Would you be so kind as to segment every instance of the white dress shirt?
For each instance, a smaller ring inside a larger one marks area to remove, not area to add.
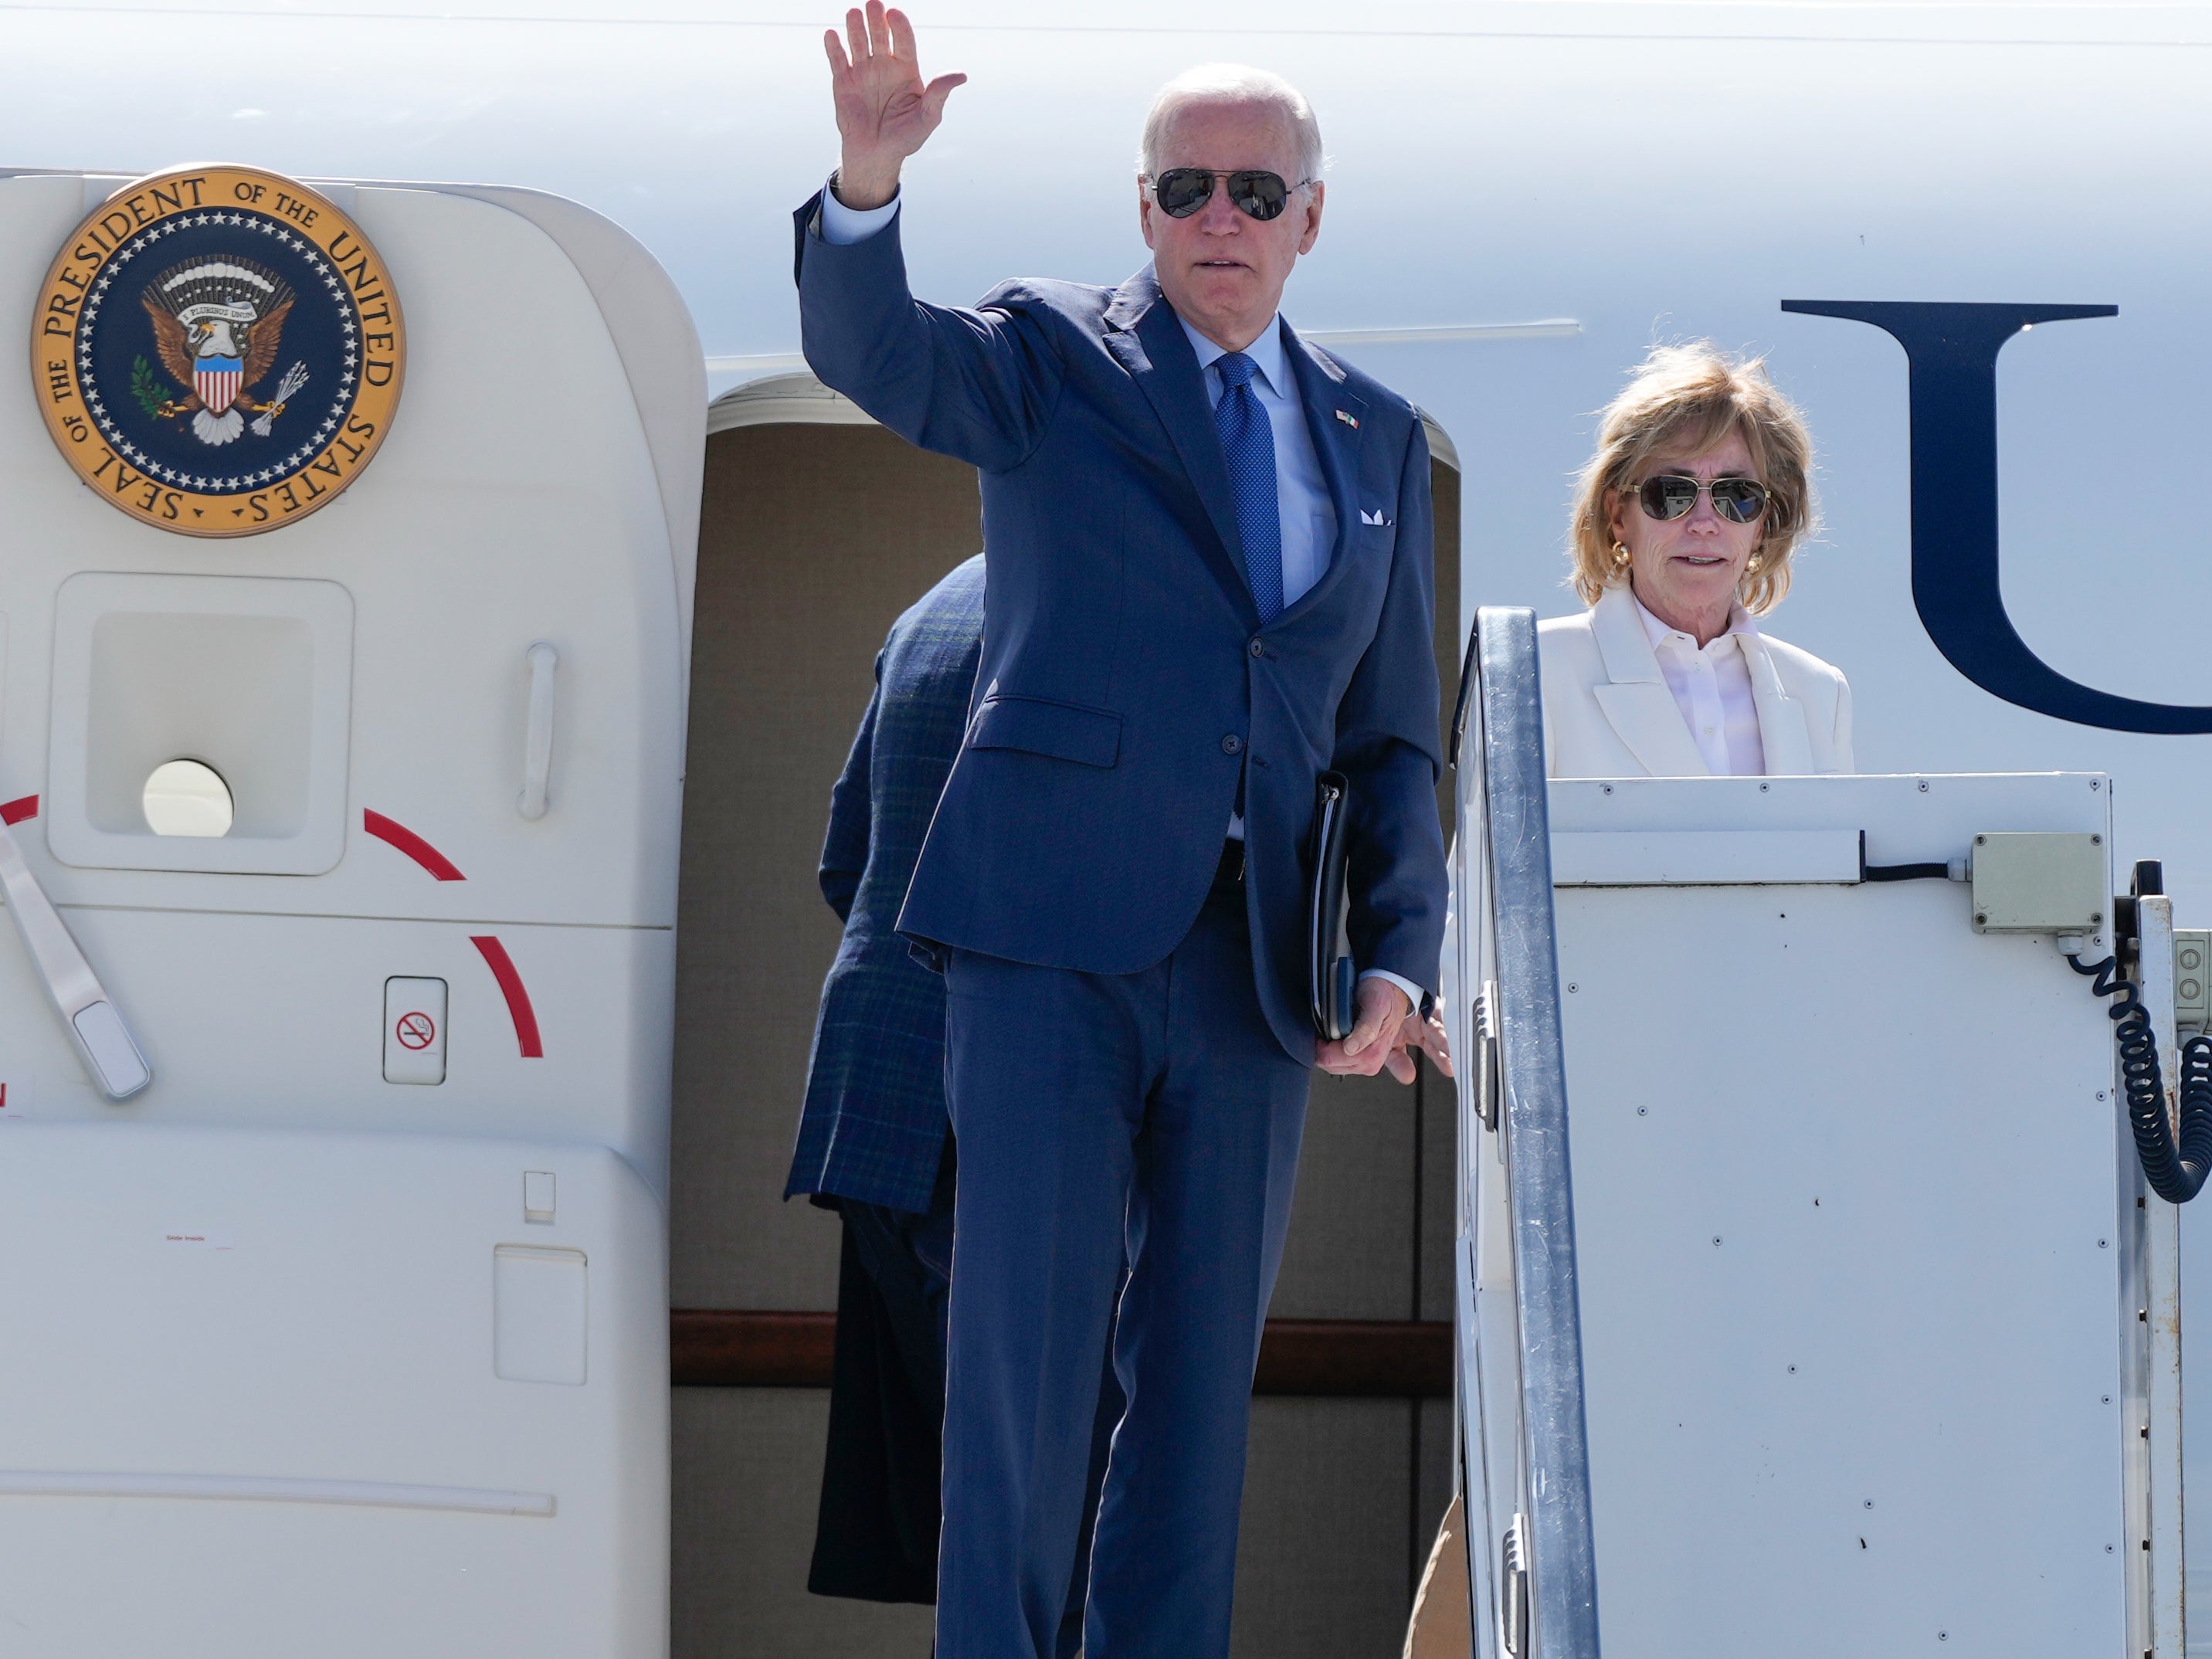
[[[1755,623],[1741,605],[1733,605],[1728,629],[1703,647],[1688,634],[1662,623],[1638,599],[1636,609],[1673,697],[1710,772],[1716,776],[1765,776],[1765,760],[1747,662],[1740,640],[1757,632]]]
[[[899,195],[896,192],[891,199],[876,209],[855,210],[840,201],[833,187],[825,185],[821,198],[819,232],[823,240],[833,246],[847,246],[864,240],[888,224],[899,210]]]
[[[1281,568],[1285,610],[1297,603],[1328,569],[1337,537],[1336,515],[1285,349],[1279,319],[1271,318],[1256,339],[1243,349],[1257,370],[1252,388],[1267,414],[1275,453],[1281,528]],[[859,242],[883,229],[898,212],[898,198],[872,210],[854,210],[839,201],[833,188],[824,188],[821,200],[819,232],[823,240],[838,246]],[[1216,364],[1226,350],[1177,316],[1203,372],[1209,404],[1217,404],[1224,389]],[[1393,973],[1370,969],[1359,978],[1382,977],[1400,988],[1417,1009],[1424,995],[1419,987]],[[1243,840],[1243,818],[1233,812],[1225,830],[1229,839]]]

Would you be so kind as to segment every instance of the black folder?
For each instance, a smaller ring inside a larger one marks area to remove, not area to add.
[[[1349,1035],[1355,1024],[1356,973],[1346,940],[1346,822],[1349,815],[1348,785],[1342,774],[1327,770],[1319,775],[1310,852],[1309,962],[1311,1015],[1317,1035],[1325,1041],[1338,1041]]]

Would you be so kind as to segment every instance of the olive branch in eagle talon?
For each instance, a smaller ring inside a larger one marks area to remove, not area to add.
[[[160,418],[176,412],[174,404],[169,399],[143,355],[134,357],[129,392],[148,416]]]

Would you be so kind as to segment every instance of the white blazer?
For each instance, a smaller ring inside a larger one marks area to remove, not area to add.
[[[1609,586],[1587,612],[1539,623],[1538,641],[1547,769],[1550,777],[1700,776],[1711,775],[1668,684],[1627,586]],[[1849,774],[1854,771],[1850,694],[1841,672],[1810,653],[1759,632],[1742,634],[1767,775]]]

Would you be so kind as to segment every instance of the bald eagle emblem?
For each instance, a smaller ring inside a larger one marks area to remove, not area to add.
[[[152,324],[156,355],[173,386],[164,386],[142,356],[134,365],[131,391],[148,415],[161,420],[186,420],[193,434],[208,446],[227,445],[240,436],[251,413],[253,434],[267,438],[289,401],[308,380],[303,362],[294,362],[264,401],[252,395],[274,368],[295,294],[282,276],[262,264],[240,257],[188,260],[160,273],[142,293],[141,302]]]
[[[146,175],[87,205],[84,216],[56,252],[36,303],[30,339],[37,404],[61,459],[88,489],[142,525],[171,533],[213,538],[253,536],[296,523],[347,493],[390,434],[407,357],[404,324],[391,273],[366,233],[335,200],[298,181],[252,167],[202,166]]]

